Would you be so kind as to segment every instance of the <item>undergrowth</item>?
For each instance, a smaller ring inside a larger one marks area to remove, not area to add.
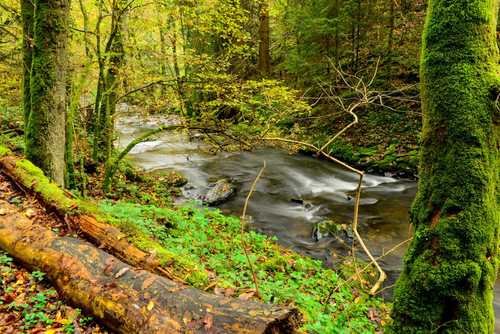
[[[251,260],[257,268],[256,273],[263,301],[298,307],[308,317],[308,322],[303,329],[311,332],[340,333],[371,333],[380,332],[388,318],[388,308],[381,300],[369,297],[365,291],[369,278],[375,274],[370,271],[346,283],[345,276],[340,268],[339,274],[331,270],[322,268],[321,263],[299,255],[281,247],[271,238],[251,231],[246,233],[247,243]],[[172,208],[158,208],[152,205],[143,205],[106,200],[99,203],[100,208],[109,214],[133,224],[142,231],[151,235],[164,247],[199,264],[215,281],[222,280],[230,283],[234,287],[222,289],[214,285],[215,294],[254,295],[254,286],[250,269],[242,248],[240,234],[241,222],[235,218],[223,216],[218,210],[197,209],[194,205]],[[345,266],[358,263],[356,261],[344,261]],[[359,268],[353,271],[359,272]]]

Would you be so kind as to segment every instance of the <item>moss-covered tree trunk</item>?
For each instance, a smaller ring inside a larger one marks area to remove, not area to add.
[[[97,51],[99,60],[99,72],[98,95],[96,98],[95,110],[96,116],[96,125],[94,129],[94,159],[101,159],[106,162],[110,159],[112,149],[113,133],[113,124],[112,117],[115,113],[119,84],[119,73],[123,63],[124,55],[124,43],[122,33],[122,27],[124,14],[127,8],[126,3],[121,0],[113,0],[112,11],[111,33],[105,47],[104,54],[101,54],[100,47]],[[101,0],[100,4],[99,25],[102,18],[102,7],[103,3]],[[107,62],[107,70],[104,69]]]
[[[34,3],[30,0],[21,0],[22,21],[23,33],[23,104],[23,108],[25,123],[25,131],[27,126],[27,122],[31,109],[30,79],[32,61],[34,18]]]
[[[123,63],[124,55],[124,42],[122,34],[123,17],[124,17],[126,3],[121,0],[113,0],[112,30],[110,38],[106,47],[106,52],[110,53],[108,66],[105,77],[100,117],[100,122],[103,129],[102,138],[105,151],[105,161],[109,160],[111,156],[113,129],[113,123],[112,118],[115,112],[119,85],[119,73]]]
[[[25,110],[26,134],[26,157],[40,168],[57,183],[64,184],[64,171],[66,96],[66,76],[68,59],[67,52],[70,0],[34,0],[34,29],[33,50],[30,81],[30,110]],[[23,15],[28,11],[23,11]]]
[[[498,201],[499,191],[499,110],[495,105],[499,84],[499,57],[495,38],[498,0],[430,0],[423,40],[423,49],[421,61],[421,83],[423,111],[419,191],[411,210],[415,234],[405,256],[403,273],[396,284],[392,316],[395,322],[389,331],[401,333],[492,333],[494,328],[492,304],[492,291],[499,267],[498,255],[500,218]]]

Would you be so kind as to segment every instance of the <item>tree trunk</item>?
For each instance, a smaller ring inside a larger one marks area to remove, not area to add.
[[[64,171],[66,96],[66,76],[68,62],[67,47],[69,19],[70,0],[34,0],[34,34],[32,63],[30,81],[30,89],[31,103],[28,120],[26,118],[26,154],[27,158],[42,169],[45,173],[57,183],[64,184]]]
[[[26,133],[29,116],[31,111],[31,102],[30,83],[32,60],[34,41],[33,42],[34,16],[34,3],[30,0],[22,0],[21,3],[22,20],[23,34],[23,73],[23,108],[25,124],[25,131]]]
[[[395,287],[392,333],[492,333],[495,327],[492,306],[492,291],[499,267],[498,257],[500,218],[498,195],[500,164],[499,111],[495,104],[500,85],[498,51],[495,38],[498,7],[498,0],[430,0],[423,40],[423,49],[421,61],[421,81],[423,112],[423,126],[421,146],[419,191],[411,210],[415,233],[405,256],[404,269]]]
[[[395,15],[394,4],[395,0],[390,0],[389,23],[388,45],[387,50],[387,72],[389,80],[391,79],[392,69],[392,59],[393,55],[392,55],[394,36],[395,19]]]
[[[113,124],[112,117],[115,113],[118,87],[119,85],[119,73],[122,67],[124,56],[124,44],[122,34],[122,18],[126,10],[124,0],[113,0],[113,8],[111,34],[106,47],[106,53],[110,53],[108,66],[104,80],[102,95],[102,102],[99,122],[103,130],[101,135],[102,145],[104,149],[104,159],[107,163],[111,156],[113,137]]]
[[[142,272],[130,267],[106,253],[77,239],[69,237],[57,238],[55,234],[48,229],[33,223],[21,214],[16,213],[13,207],[8,202],[0,201],[0,248],[6,251],[19,262],[31,269],[43,271],[62,296],[75,306],[92,314],[117,333],[294,333],[303,323],[303,315],[296,309],[290,309],[276,305],[226,298],[188,287],[153,274]]]
[[[270,46],[269,9],[269,4],[268,0],[260,0],[259,7],[259,62],[258,67],[261,75],[268,77],[270,74]]]

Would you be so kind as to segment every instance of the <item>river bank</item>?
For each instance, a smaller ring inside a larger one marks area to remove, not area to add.
[[[243,234],[250,252],[250,258],[256,269],[260,293],[255,290],[248,263],[243,254],[242,242],[238,239],[242,223],[237,219],[224,216],[217,211],[203,210],[193,206],[173,207],[169,189],[177,193],[166,180],[169,175],[156,175],[148,182],[148,176],[133,170],[129,163],[124,163],[112,188],[113,199],[104,200],[99,185],[102,172],[99,168],[88,176],[87,195],[96,198],[101,209],[118,218],[129,226],[133,226],[174,252],[191,263],[197,263],[202,276],[191,274],[192,269],[187,268],[187,274],[179,278],[200,288],[207,288],[214,293],[241,299],[254,298],[287,306],[296,306],[307,315],[308,321],[304,329],[315,332],[327,331],[333,333],[344,330],[361,333],[380,332],[388,320],[389,307],[377,299],[369,297],[364,291],[370,287],[376,274],[370,270],[366,271],[357,260],[346,257],[336,272],[322,267],[321,262],[314,261],[283,248],[267,237],[253,232]],[[148,245],[144,243],[145,250],[149,252]]]

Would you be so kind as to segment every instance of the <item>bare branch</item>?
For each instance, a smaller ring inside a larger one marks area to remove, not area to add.
[[[263,165],[263,166],[260,172],[254,182],[246,199],[242,216],[241,233],[241,239],[242,245],[250,267],[252,274],[257,293],[260,299],[262,297],[260,294],[259,290],[256,276],[253,267],[253,265],[250,259],[246,245],[244,237],[244,225],[247,206],[252,193],[255,186],[257,182],[261,176],[263,172],[266,167],[266,163],[264,160]]]

